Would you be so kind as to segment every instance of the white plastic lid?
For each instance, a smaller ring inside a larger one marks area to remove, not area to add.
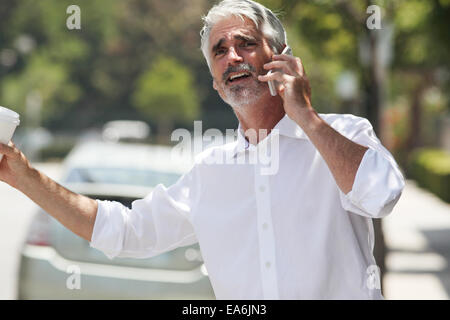
[[[0,120],[4,120],[9,121],[15,124],[16,125],[20,125],[19,114],[9,109],[0,106]]]

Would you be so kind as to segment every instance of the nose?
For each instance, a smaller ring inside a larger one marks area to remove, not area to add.
[[[233,46],[231,47],[229,47],[228,54],[228,59],[230,64],[239,63],[243,62],[243,57],[240,55],[239,54]]]

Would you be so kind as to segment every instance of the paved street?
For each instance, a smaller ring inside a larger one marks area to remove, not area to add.
[[[20,251],[25,238],[27,229],[33,215],[37,207],[35,204],[21,193],[0,181],[0,219],[1,217],[0,229],[0,299],[15,299],[16,295],[16,283]],[[58,179],[60,174],[61,168],[60,164],[36,164],[36,168],[47,174],[50,178]]]
[[[383,222],[385,240],[389,250],[386,260],[386,267],[389,271],[386,275],[384,282],[385,299],[449,299],[450,293],[450,205],[445,203],[431,193],[417,187],[413,181],[408,181],[402,196],[394,210]]]
[[[383,220],[383,227],[389,252],[387,256],[386,266],[388,270],[383,284],[385,299],[450,299],[450,205],[443,202],[433,195],[415,186],[414,182],[408,181],[402,197],[391,215]],[[0,228],[0,299],[15,299],[17,274],[20,250],[32,215],[36,207],[32,202],[19,192],[0,182],[0,202],[2,206],[0,210],[1,223]],[[54,179],[58,179],[61,169],[59,164],[37,164],[38,168]]]

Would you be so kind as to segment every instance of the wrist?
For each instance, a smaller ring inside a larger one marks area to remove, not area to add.
[[[28,165],[25,169],[23,173],[24,174],[19,175],[15,183],[15,188],[26,194],[29,190],[33,188],[33,187],[40,178],[40,172],[36,169]]]
[[[305,108],[298,108],[293,118],[293,119],[303,130],[306,134],[311,133],[317,130],[322,127],[325,122],[312,107],[307,107]]]

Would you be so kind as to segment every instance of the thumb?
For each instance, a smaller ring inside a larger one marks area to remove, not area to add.
[[[14,154],[15,146],[13,142],[11,140],[8,144],[8,145],[1,143],[0,144],[0,154],[3,154],[7,156],[12,156]]]

